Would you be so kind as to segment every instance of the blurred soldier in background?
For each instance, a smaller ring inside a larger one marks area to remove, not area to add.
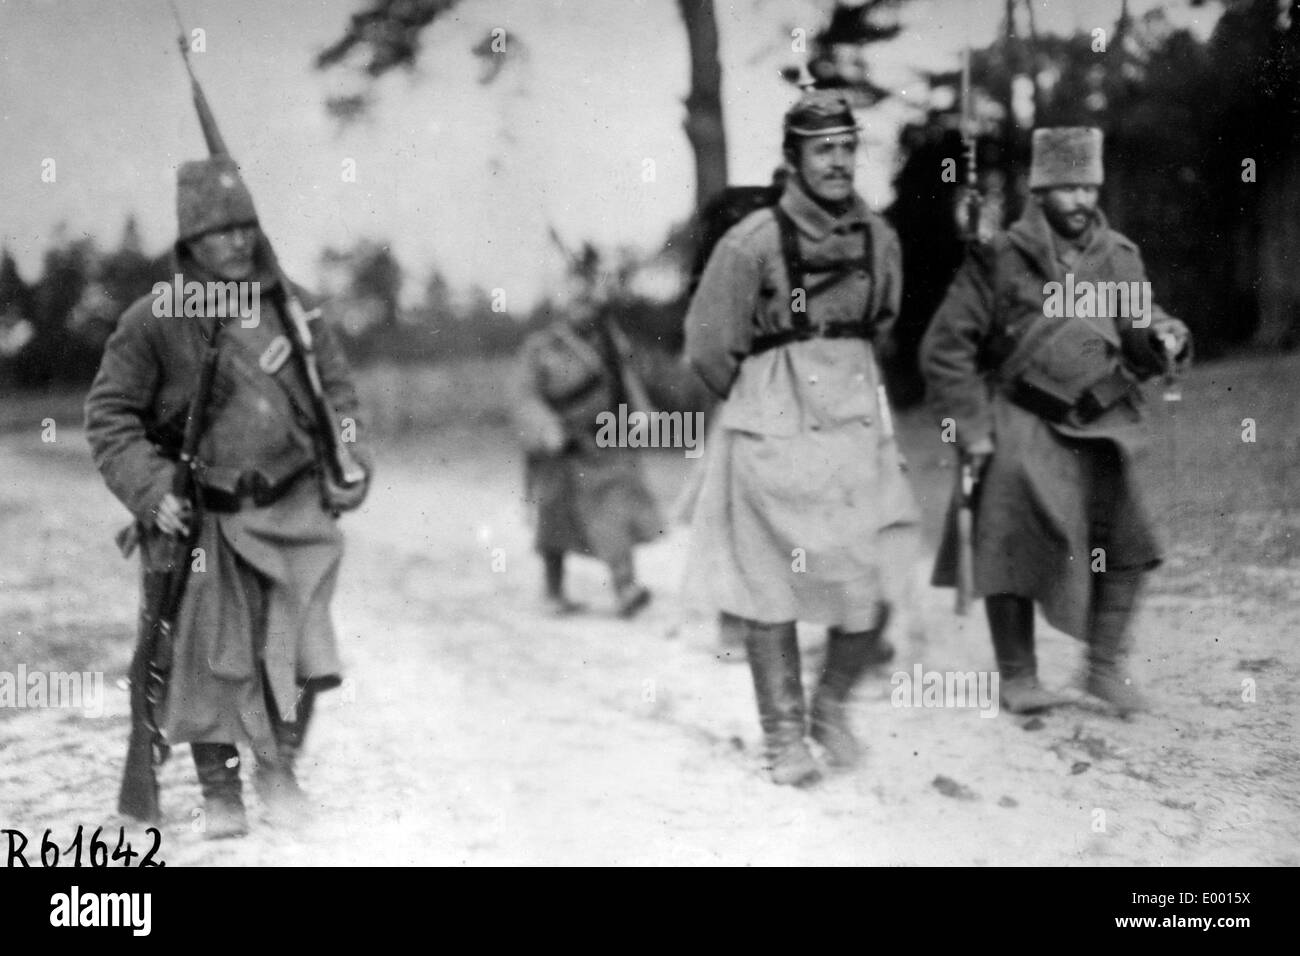
[[[846,714],[850,691],[869,667],[893,656],[881,636],[890,608],[885,568],[907,560],[897,546],[919,518],[891,429],[874,355],[897,315],[901,291],[901,251],[894,231],[853,191],[858,129],[847,100],[831,90],[806,93],[784,118],[784,153],[792,172],[776,205],[751,214],[725,235],[710,257],[686,318],[686,359],[714,393],[725,399],[713,429],[694,517],[695,535],[687,577],[706,582],[721,613],[721,628],[746,645],[771,776],[779,784],[805,785],[818,779],[821,772],[805,741],[808,725],[796,632],[797,619],[829,626],[825,664],[811,706],[811,732],[833,766],[853,766],[861,755]]]
[[[643,481],[634,449],[597,446],[598,416],[602,413],[618,414],[619,405],[649,409],[644,389],[630,366],[631,344],[602,315],[592,302],[580,302],[563,318],[526,339],[519,358],[514,406],[525,457],[525,499],[536,508],[536,546],[544,565],[546,603],[552,614],[566,615],[583,609],[565,595],[564,564],[566,552],[591,555],[608,565],[618,615],[631,618],[649,603],[652,594],[635,576],[633,546],[656,539],[664,527],[657,505]]]
[[[246,833],[237,742],[248,741],[256,757],[255,786],[273,822],[294,823],[309,809],[294,772],[317,692],[340,684],[340,664],[329,610],[343,548],[336,513],[359,506],[370,481],[346,493],[326,483],[307,382],[285,339],[284,293],[275,280],[250,194],[228,156],[182,164],[178,176],[178,228],[174,271],[187,283],[261,284],[255,324],[208,297],[198,315],[176,300],[163,309],[155,292],[128,307],[109,340],[85,405],[87,439],[107,486],[137,518],[124,550],[139,542],[146,571],[167,569],[170,537],[198,528],[195,546],[202,563],[190,573],[176,626],[162,730],[168,743],[190,742],[205,803],[205,835],[211,839]],[[180,501],[170,492],[176,458],[204,352],[214,338],[220,348],[216,376],[198,456],[196,501]],[[318,371],[326,394],[339,416],[356,416],[357,401],[342,354],[326,325],[315,323]]]
[[[1063,701],[1038,683],[1034,639],[1034,601],[1041,603],[1048,622],[1088,644],[1086,689],[1125,713],[1144,707],[1126,672],[1130,622],[1143,572],[1159,564],[1160,552],[1140,499],[1133,466],[1145,445],[1143,399],[1138,383],[1185,359],[1190,342],[1187,327],[1154,307],[1146,285],[1144,315],[1135,315],[1134,299],[1147,274],[1135,244],[1109,226],[1096,201],[1103,178],[1101,131],[1087,128],[1053,128],[1034,131],[1030,185],[1033,195],[1018,223],[971,252],[934,318],[922,344],[921,363],[939,414],[954,421],[959,448],[981,476],[975,510],[973,551],[975,591],[983,595],[999,669],[1002,704],[1014,713],[1041,710]],[[1104,294],[1065,313],[1048,303],[1053,281],[1064,296],[1101,288],[1101,283],[1123,283],[1125,295],[1114,310]],[[956,556],[954,511],[950,515],[934,576],[936,586],[953,586]]]

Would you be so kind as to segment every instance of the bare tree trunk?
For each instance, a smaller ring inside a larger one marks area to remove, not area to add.
[[[683,127],[695,153],[696,169],[696,207],[697,211],[727,186],[728,177],[725,134],[721,93],[722,70],[718,54],[718,34],[713,0],[678,0],[678,7],[686,29],[691,57],[691,88],[685,103],[687,113]]]

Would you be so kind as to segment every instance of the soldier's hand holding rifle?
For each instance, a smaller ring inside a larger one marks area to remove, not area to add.
[[[159,531],[168,535],[181,535],[188,536],[189,532],[188,522],[192,515],[192,506],[188,500],[183,500],[168,492],[163,497],[156,509],[155,524]]]
[[[1165,391],[1163,397],[1166,402],[1181,401],[1181,391],[1178,385],[1178,379],[1191,360],[1191,346],[1190,333],[1186,325],[1180,320],[1167,316],[1154,322],[1151,331],[1151,336],[1161,351],[1165,369],[1164,380]]]

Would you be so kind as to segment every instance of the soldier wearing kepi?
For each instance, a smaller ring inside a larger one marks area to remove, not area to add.
[[[1135,464],[1144,446],[1143,398],[1138,383],[1185,359],[1191,343],[1186,326],[1153,306],[1139,249],[1110,226],[1096,203],[1103,176],[1101,131],[1089,128],[1053,128],[1034,131],[1029,203],[1018,222],[969,254],[922,342],[921,362],[938,414],[955,422],[958,445],[980,476],[973,542],[975,591],[983,595],[1000,674],[1002,704],[1014,713],[1041,710],[1063,701],[1038,682],[1034,641],[1034,601],[1040,604],[1049,622],[1088,645],[1086,689],[1124,713],[1145,706],[1126,671],[1130,622],[1143,573],[1159,563],[1160,552],[1136,485]],[[953,586],[956,557],[955,522],[951,512],[933,577],[936,586]],[[1075,301],[1056,299],[1064,289]]]
[[[205,803],[205,835],[212,838],[242,835],[247,829],[236,743],[247,742],[256,756],[255,786],[273,823],[292,823],[303,817],[308,803],[295,777],[295,758],[303,742],[317,692],[340,684],[340,664],[329,609],[343,547],[336,515],[360,504],[370,480],[344,492],[324,479],[321,442],[304,373],[287,346],[283,298],[248,190],[228,156],[182,164],[178,176],[178,229],[174,271],[186,282],[261,289],[252,319],[209,297],[199,315],[149,294],[126,309],[108,343],[86,403],[86,431],[95,462],[110,489],[132,513],[146,573],[169,561],[169,539],[197,528],[195,568],[189,576],[174,633],[170,680],[160,724],[168,744],[190,743]],[[219,358],[196,463],[196,501],[179,501],[170,491],[174,462],[203,354],[214,339]],[[339,416],[355,418],[358,405],[344,359],[327,327],[314,322],[321,385]]]
[[[809,730],[833,766],[850,767],[860,759],[860,746],[850,730],[846,701],[868,667],[889,659],[893,652],[881,636],[890,609],[886,568],[899,560],[917,519],[916,502],[904,478],[874,357],[897,315],[901,292],[901,253],[896,234],[870,210],[853,189],[858,127],[846,99],[832,91],[808,91],[784,117],[784,153],[792,173],[776,206],[754,212],[724,235],[707,264],[686,320],[686,359],[712,391],[724,398],[705,458],[705,470],[694,512],[694,544],[687,578],[706,582],[732,640],[743,641],[751,669],[771,777],[778,784],[814,783],[821,771],[804,739]],[[796,635],[798,619],[829,626],[824,670],[813,695],[809,728]]]
[[[644,483],[634,450],[597,446],[598,418],[602,413],[617,414],[621,404],[645,410],[648,404],[643,387],[630,366],[631,348],[626,338],[589,302],[578,302],[565,317],[529,337],[520,353],[515,380],[514,411],[525,458],[526,499],[536,508],[536,548],[543,560],[546,604],[552,615],[564,616],[583,609],[566,595],[564,581],[566,553],[594,556],[608,565],[618,616],[631,618],[648,605],[652,594],[635,576],[634,546],[654,540],[663,531],[663,521],[655,501]]]

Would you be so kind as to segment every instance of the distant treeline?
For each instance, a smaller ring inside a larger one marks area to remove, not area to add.
[[[86,388],[93,377],[104,345],[124,309],[159,283],[173,281],[171,251],[153,257],[143,252],[134,220],[128,220],[117,248],[106,252],[89,236],[59,237],[45,253],[40,276],[32,283],[24,281],[9,250],[0,251],[0,387],[47,390]],[[516,353],[528,335],[557,318],[561,309],[547,300],[522,309],[502,293],[473,288],[457,296],[437,273],[427,282],[417,303],[404,308],[399,305],[403,271],[386,244],[365,240],[346,250],[326,250],[320,258],[328,287],[324,315],[340,335],[352,363],[422,364]],[[675,389],[674,355],[681,346],[680,303],[655,303],[617,291],[604,293],[598,308],[645,347],[644,370],[652,379],[667,379],[666,386]],[[574,270],[579,296],[589,291],[602,269],[597,254],[587,246],[587,260]]]
[[[1011,222],[1024,206],[1032,125],[1096,125],[1106,133],[1106,176],[1101,202],[1113,225],[1139,242],[1160,304],[1191,325],[1202,357],[1247,345],[1276,351],[1300,345],[1300,21],[1273,0],[1230,1],[1208,43],[1170,27],[1161,10],[1072,37],[1007,35],[972,56],[973,111],[978,123],[979,184],[1000,224]],[[93,374],[102,346],[123,308],[170,274],[168,255],[146,255],[132,220],[114,250],[104,251],[89,237],[56,236],[33,283],[24,282],[7,250],[0,257],[0,384],[30,388],[85,387]],[[514,352],[529,332],[556,317],[561,307],[546,301],[524,310],[479,288],[457,296],[435,272],[413,306],[401,307],[402,266],[382,241],[362,241],[348,249],[323,251],[320,261],[332,303],[328,311],[355,362],[430,362]],[[900,133],[903,162],[895,181],[896,200],[887,212],[904,245],[904,305],[898,329],[900,359],[891,377],[897,399],[916,402],[923,390],[915,362],[916,347],[964,254],[953,211],[964,174],[956,73],[928,75],[934,107]],[[571,267],[577,298],[596,302],[644,347],[644,368],[651,384],[675,393],[693,390],[674,358],[681,348],[685,295],[664,303],[632,293],[638,269],[689,271],[700,227],[685,222],[672,231],[662,251],[637,263],[624,254],[613,267],[587,245]]]
[[[1207,43],[1171,26],[1159,7],[1137,21],[1125,18],[1073,37],[1009,35],[972,55],[973,99],[980,129],[977,167],[982,191],[1009,224],[1026,202],[1031,126],[1095,125],[1104,131],[1106,181],[1100,202],[1113,225],[1140,245],[1157,301],[1192,327],[1201,358],[1248,344],[1263,350],[1290,350],[1300,343],[1300,9],[1270,0],[1230,0]],[[932,87],[947,86],[955,101],[902,130],[901,145],[906,161],[896,179],[896,200],[888,213],[900,234],[904,255],[904,306],[899,325],[901,368],[894,370],[900,398],[917,399],[922,388],[915,364],[916,347],[964,254],[954,226],[953,208],[965,171],[955,98],[958,74],[931,76]],[[945,182],[939,172],[947,158],[957,158],[956,175]],[[1033,124],[1016,114],[1029,109]]]

